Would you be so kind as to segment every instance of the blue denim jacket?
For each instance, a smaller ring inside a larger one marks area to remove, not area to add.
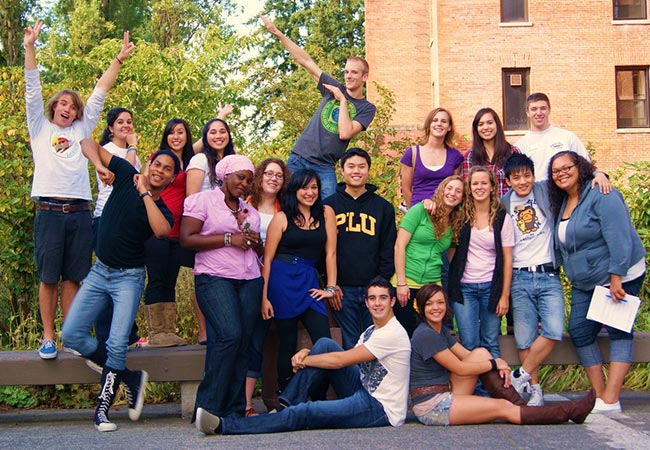
[[[596,285],[609,283],[611,274],[625,276],[631,266],[645,256],[645,250],[641,240],[631,222],[629,212],[619,191],[615,190],[606,195],[595,189],[588,183],[585,187],[578,204],[572,214],[566,229],[566,243],[562,244],[556,239],[566,274],[574,287],[584,291],[592,290]],[[566,199],[561,208],[555,223],[555,234],[557,238],[559,224],[566,205]]]

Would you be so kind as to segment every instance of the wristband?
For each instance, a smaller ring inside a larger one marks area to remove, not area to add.
[[[397,284],[396,287],[407,287],[407,284]]]
[[[232,236],[230,232],[226,232],[224,235],[224,247],[230,247],[231,245],[231,236]]]
[[[127,149],[127,153],[131,152],[132,151],[137,151],[137,148],[134,146],[129,146]]]
[[[123,61],[119,59],[119,55],[115,57],[115,58],[120,65],[124,64],[123,63]]]
[[[491,370],[493,371],[497,370],[497,364],[495,359],[493,358],[488,361],[491,363]]]
[[[147,196],[152,197],[152,193],[148,190],[140,194],[140,198],[143,199]]]

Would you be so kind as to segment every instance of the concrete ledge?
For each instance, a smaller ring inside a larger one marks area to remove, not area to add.
[[[127,357],[128,368],[145,370],[149,373],[151,382],[179,382],[181,386],[181,408],[183,417],[190,417],[193,411],[197,388],[203,374],[205,358],[205,347],[197,345],[189,346],[162,348],[143,348],[129,350]],[[44,385],[67,384],[90,384],[99,383],[99,375],[87,367],[83,358],[63,351],[59,352],[57,359],[47,361],[41,360],[36,351],[0,351],[0,385]],[[273,408],[277,400],[275,392],[277,388],[276,371],[277,337],[272,326],[264,347],[264,363],[262,397],[267,408]],[[565,336],[543,363],[549,365],[559,365],[580,364],[577,355],[569,337]],[[633,362],[637,363],[650,362],[650,333],[635,333]],[[520,363],[513,336],[500,336],[500,342],[502,357],[514,366]],[[605,334],[597,338],[605,362],[609,362],[609,339]],[[311,347],[311,342],[305,329],[299,329],[298,348]],[[332,337],[340,343],[340,329],[332,328]]]

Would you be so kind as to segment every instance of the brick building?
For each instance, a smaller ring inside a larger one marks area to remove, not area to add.
[[[471,137],[471,122],[476,111],[485,106],[494,107],[505,123],[509,140],[514,143],[527,127],[524,111],[526,94],[539,91],[549,94],[552,108],[551,123],[574,131],[586,145],[591,142],[596,149],[596,160],[601,168],[613,169],[623,161],[647,160],[650,149],[650,111],[648,82],[650,61],[650,0],[577,0],[570,2],[548,0],[366,0],[366,40],[367,58],[371,67],[368,97],[372,100],[377,94],[372,82],[376,81],[392,90],[396,96],[396,111],[392,124],[409,136],[417,136],[428,111],[439,105],[451,109],[459,135]]]

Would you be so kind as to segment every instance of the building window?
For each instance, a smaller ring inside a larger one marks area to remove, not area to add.
[[[529,84],[530,68],[517,68],[515,69],[502,69],[503,103],[503,108],[504,128],[507,130],[524,130],[528,129],[527,117],[525,113],[526,103],[526,99],[529,94]]]
[[[528,22],[528,15],[527,0],[501,0],[501,22],[507,23],[508,22]]]
[[[613,0],[613,16],[614,20],[643,20],[647,18],[647,0]]]
[[[648,68],[630,67],[620,67],[616,69],[616,98],[617,120],[617,128],[641,128],[650,127],[650,112],[648,100],[649,83],[648,76]]]

